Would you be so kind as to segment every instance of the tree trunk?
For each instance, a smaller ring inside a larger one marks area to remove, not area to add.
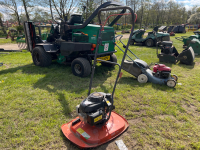
[[[4,33],[5,34],[6,34],[6,30],[5,29],[0,15],[0,24]]]
[[[25,0],[23,0],[23,3],[26,15],[27,19],[28,22],[30,20],[29,17],[27,10],[26,4]]]

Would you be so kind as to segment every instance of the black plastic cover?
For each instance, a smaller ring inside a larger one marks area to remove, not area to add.
[[[187,65],[191,65],[193,63],[195,56],[194,52],[192,48],[193,47],[188,47],[190,48],[187,48],[180,53],[178,57],[179,60],[180,58],[180,62]]]
[[[92,44],[90,43],[72,42],[62,42],[60,46],[60,51],[63,56],[67,56],[69,55],[69,51],[75,52],[82,51],[90,51],[92,46]]]

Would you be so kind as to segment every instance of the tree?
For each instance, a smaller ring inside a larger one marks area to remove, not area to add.
[[[4,33],[5,34],[6,34],[6,30],[5,29],[2,21],[3,15],[4,14],[0,13],[0,24]]]
[[[10,14],[14,14],[14,15],[17,19],[19,25],[20,25],[20,21],[19,14],[17,8],[17,1],[15,0],[0,0],[0,5],[1,5],[7,10],[3,10],[7,13]]]
[[[65,16],[69,16],[69,14],[73,12],[74,10],[75,12],[75,9],[78,3],[78,1],[70,0],[51,0],[52,4],[52,5],[58,14],[60,18],[64,18]]]
[[[200,21],[200,12],[198,12],[196,13],[191,15],[189,19],[188,20],[189,23],[193,23],[198,24]]]

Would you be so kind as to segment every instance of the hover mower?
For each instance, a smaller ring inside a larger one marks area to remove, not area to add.
[[[81,148],[90,148],[98,146],[103,144],[113,139],[123,133],[127,129],[129,125],[126,119],[111,110],[115,109],[113,103],[113,98],[116,86],[121,70],[121,66],[115,62],[108,61],[99,59],[97,59],[99,49],[103,42],[101,37],[104,32],[109,29],[104,28],[101,24],[100,15],[101,11],[103,11],[123,9],[120,15],[124,15],[127,8],[132,14],[132,20],[134,20],[134,14],[132,8],[125,6],[121,7],[100,9],[98,13],[98,17],[100,25],[100,28],[96,50],[95,53],[94,63],[92,68],[92,72],[88,94],[89,96],[81,102],[81,104],[76,107],[76,112],[78,117],[69,122],[65,124],[61,127],[63,134],[72,142]],[[96,92],[91,94],[90,93],[97,60],[106,63],[119,66],[119,71],[115,83],[112,94],[100,92]],[[127,46],[123,57],[122,62],[124,61],[134,28],[134,21],[132,21],[133,26],[131,32]]]
[[[138,82],[142,83],[151,82],[155,84],[165,84],[170,87],[175,87],[178,79],[179,78],[175,75],[171,75],[171,68],[168,67],[163,64],[157,64],[157,62],[153,68],[153,72],[152,69],[151,71],[148,65],[145,61],[141,60],[129,49],[128,49],[130,53],[136,57],[138,59],[133,60],[127,53],[126,55],[131,59],[129,60],[125,60],[122,65],[122,69],[126,71],[131,74],[137,78]],[[120,37],[119,39],[120,43],[122,43],[124,48],[126,48],[126,46],[121,40],[121,39],[123,36],[124,35],[119,35],[114,38]],[[121,51],[125,53],[117,44],[116,45]]]

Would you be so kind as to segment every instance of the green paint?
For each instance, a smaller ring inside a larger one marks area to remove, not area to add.
[[[59,53],[57,61],[59,64],[62,64],[66,61],[66,57],[62,55],[60,54],[62,53]]]
[[[99,34],[100,26],[98,25],[88,24],[85,28],[79,29],[74,29],[72,32],[72,39],[74,42],[74,38],[77,39],[81,39],[80,42],[90,43],[97,44],[97,39]],[[102,44],[105,46],[99,46],[99,50],[98,53],[102,53],[107,52],[114,51],[114,46],[113,39],[115,36],[114,32],[114,28],[113,27],[105,26],[104,29],[106,30],[102,31]],[[105,45],[108,45],[109,44],[108,49],[106,52]],[[81,36],[83,37],[82,39],[80,38]],[[95,50],[92,52],[95,53]],[[76,24],[74,25],[78,25],[80,24]]]

